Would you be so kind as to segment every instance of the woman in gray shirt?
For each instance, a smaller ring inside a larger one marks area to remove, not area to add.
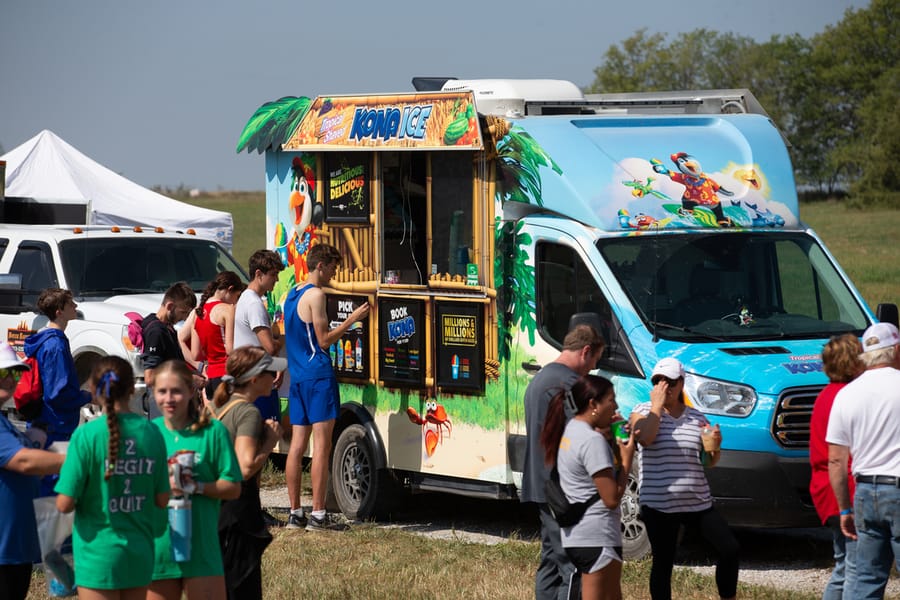
[[[618,442],[621,458],[618,470],[610,443],[600,431],[609,429],[610,424],[618,417],[614,391],[610,381],[602,377],[587,375],[576,380],[569,395],[562,391],[550,403],[541,436],[541,442],[545,450],[545,460],[548,465],[556,464],[562,489],[571,503],[588,501],[595,494],[599,494],[600,500],[590,505],[579,522],[561,530],[562,546],[581,574],[582,598],[617,600],[621,598],[622,545],[619,503],[624,493],[636,446],[633,435],[625,442]],[[566,424],[564,402],[572,402],[575,416]]]

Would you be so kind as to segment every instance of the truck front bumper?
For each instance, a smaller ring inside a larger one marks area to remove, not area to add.
[[[707,469],[707,476],[716,507],[732,526],[765,527],[813,527],[821,525],[814,510],[808,490],[811,470],[808,457],[794,458],[782,457],[769,453],[725,450],[715,468]]]

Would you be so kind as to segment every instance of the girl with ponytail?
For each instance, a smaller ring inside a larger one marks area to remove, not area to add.
[[[283,358],[272,357],[261,348],[253,346],[243,346],[234,350],[227,360],[227,372],[215,393],[210,407],[228,430],[236,450],[243,479],[240,498],[223,504],[218,526],[224,559],[229,600],[256,600],[262,598],[261,559],[264,549],[272,539],[263,518],[259,495],[259,473],[282,434],[280,423],[272,419],[263,420],[259,410],[252,401],[271,391],[277,372],[287,369],[287,361]]]
[[[75,429],[56,488],[58,509],[62,512],[75,511],[73,538],[76,583],[80,598],[115,600],[144,599],[154,566],[147,559],[153,552],[154,538],[163,532],[166,521],[164,510],[169,496],[165,446],[159,431],[143,416],[131,412],[130,402],[134,392],[134,376],[131,364],[118,356],[101,358],[94,367],[90,381],[94,402],[103,408],[104,415]]]
[[[192,530],[190,560],[178,562],[174,560],[169,534],[158,537],[155,545],[153,579],[147,595],[148,600],[179,600],[185,593],[188,598],[226,598],[224,570],[217,532],[217,525],[221,501],[237,498],[240,493],[241,472],[227,430],[222,424],[214,420],[206,409],[199,409],[191,372],[183,361],[170,360],[156,368],[154,394],[161,416],[153,421],[163,436],[170,467],[169,474],[173,497],[190,499]]]
[[[619,418],[612,382],[602,377],[585,374],[576,381],[569,392],[560,392],[551,400],[540,436],[547,465],[556,465],[561,486],[569,502],[585,502],[599,494],[599,500],[589,505],[580,521],[570,527],[561,527],[562,547],[581,575],[582,599],[621,600],[622,545],[619,503],[624,493],[636,447],[635,436],[630,434],[628,441],[608,441],[601,431],[608,432],[612,421]],[[611,444],[618,444],[622,464],[617,466]],[[566,423],[566,402],[574,416]]]
[[[207,394],[210,398],[215,391],[221,378],[226,372],[225,365],[228,355],[233,350],[235,304],[246,286],[236,273],[229,271],[222,271],[206,287],[195,310],[184,327],[190,328],[190,355],[196,361],[206,361]]]

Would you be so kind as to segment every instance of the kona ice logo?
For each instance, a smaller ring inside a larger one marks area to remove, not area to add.
[[[791,356],[790,359],[793,362],[782,363],[782,366],[792,374],[812,373],[823,371],[823,364],[821,360],[821,356],[816,353],[811,355]]]
[[[388,335],[388,339],[393,342],[412,338],[416,332],[415,321],[412,316],[408,315],[407,307],[399,307],[390,310],[390,316],[391,320],[387,322]]]
[[[410,138],[418,140],[424,139],[427,121],[432,111],[432,104],[422,106],[409,106],[378,109],[357,108],[354,114],[350,135],[350,139],[360,141],[366,138],[374,140],[381,138],[384,142],[392,138],[401,139]]]

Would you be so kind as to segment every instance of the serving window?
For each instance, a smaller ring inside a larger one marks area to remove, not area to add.
[[[386,152],[381,154],[381,175],[382,279],[383,283],[425,285],[430,271],[427,261],[427,154],[418,152]]]

